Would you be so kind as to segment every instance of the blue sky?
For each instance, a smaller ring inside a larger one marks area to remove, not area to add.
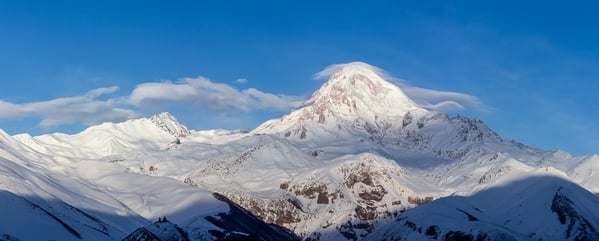
[[[457,93],[470,98],[456,99],[464,108],[447,109],[450,113],[479,118],[504,137],[546,149],[563,149],[576,154],[599,153],[599,110],[595,106],[599,101],[599,44],[597,5],[593,2],[501,1],[307,1],[240,2],[226,1],[0,1],[0,128],[11,134],[27,132],[35,135],[52,132],[76,133],[91,124],[106,121],[116,121],[168,111],[192,129],[231,128],[252,128],[270,118],[276,117],[318,88],[324,82],[313,79],[313,75],[332,64],[362,61],[386,70],[407,86]],[[186,93],[186,88],[202,90],[201,94]],[[169,90],[169,95],[160,94],[160,90]]]

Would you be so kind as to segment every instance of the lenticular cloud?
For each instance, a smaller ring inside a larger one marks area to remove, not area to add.
[[[463,93],[447,91],[443,91],[423,88],[407,85],[405,80],[395,78],[388,72],[382,69],[363,62],[349,62],[351,63],[339,64],[334,64],[313,75],[314,79],[326,79],[334,73],[345,67],[358,66],[364,68],[366,68],[375,73],[385,80],[396,84],[400,87],[402,91],[416,103],[423,108],[436,111],[451,111],[469,109],[469,108],[480,111],[487,111],[491,109],[475,96]]]

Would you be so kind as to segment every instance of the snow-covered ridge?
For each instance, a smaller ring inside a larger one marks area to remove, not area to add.
[[[191,131],[177,121],[175,117],[166,112],[154,115],[148,118],[133,119],[120,123],[111,123],[109,122],[90,127],[77,134],[69,135],[58,133],[32,137],[26,134],[16,135],[14,139],[31,148],[37,151],[45,154],[61,156],[82,157],[103,156],[119,154],[139,150],[162,150],[171,147],[181,142],[180,139],[190,135]]]

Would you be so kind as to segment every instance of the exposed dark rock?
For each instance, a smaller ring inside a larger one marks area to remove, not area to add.
[[[358,194],[360,198],[361,198],[368,201],[375,201],[377,202],[382,200],[385,194],[387,194],[387,192],[381,185],[377,185],[373,190],[365,191]]]
[[[145,227],[140,228],[131,233],[121,240],[123,241],[190,241],[187,233],[183,229],[179,227],[175,224],[168,221],[164,218],[156,222]]]
[[[404,116],[402,122],[402,128],[404,128],[410,124],[411,122],[412,124],[413,119],[413,115],[409,112],[407,112]]]
[[[326,192],[327,188],[324,184],[323,185],[313,186],[304,187],[303,189],[296,189],[294,193],[296,194],[294,195],[301,195],[311,199],[315,198],[319,195]]]
[[[346,180],[346,185],[351,188],[355,184],[359,182],[369,186],[373,186],[374,184],[372,177],[370,173],[365,171],[361,171],[363,172],[359,172],[351,173]]]
[[[474,236],[470,234],[468,234],[458,231],[450,231],[444,236],[444,240],[447,241],[472,241],[474,240]]]
[[[431,226],[430,226],[426,229],[425,234],[431,238],[436,240],[439,236],[440,232],[440,228],[438,226],[434,225],[433,225]]]
[[[413,204],[420,205],[429,202],[433,200],[433,197],[429,196],[421,198],[419,197],[415,197],[409,196],[408,199],[408,203]]]
[[[368,207],[357,206],[355,209],[356,215],[359,219],[366,220],[374,220],[376,216],[376,208],[367,206]]]
[[[280,226],[273,224],[267,224],[255,216],[249,211],[243,208],[226,197],[218,193],[214,193],[215,198],[228,204],[230,209],[229,213],[223,213],[217,214],[218,218],[210,216],[205,219],[225,231],[212,230],[210,233],[219,241],[229,240],[244,241],[256,240],[269,241],[298,241],[301,239],[290,231]]]
[[[410,221],[406,221],[404,224],[404,226],[412,230],[412,231],[416,231],[417,229],[417,225],[414,223]]]
[[[557,214],[559,221],[563,224],[567,224],[566,238],[574,237],[575,241],[599,240],[599,233],[597,233],[597,229],[584,217],[578,213],[574,207],[574,203],[566,196],[562,192],[560,187],[556,192],[552,200],[551,211]]]
[[[324,191],[326,192],[319,192],[318,195],[317,200],[317,204],[328,204],[329,202],[328,196],[328,192]]]
[[[302,220],[303,204],[296,198],[291,196],[287,199],[273,200],[269,200],[230,193],[226,195],[228,199],[241,206],[266,223],[273,223],[278,225],[282,225],[299,222]]]
[[[350,221],[347,222],[339,226],[338,230],[346,239],[356,241],[358,238],[353,226]]]

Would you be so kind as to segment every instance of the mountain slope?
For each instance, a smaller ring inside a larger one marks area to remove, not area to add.
[[[380,229],[378,233],[368,236],[367,240],[453,240],[457,237],[462,237],[462,240],[597,240],[599,236],[599,224],[598,213],[595,208],[599,203],[599,197],[560,177],[538,173],[532,176],[510,181],[506,181],[500,186],[493,187],[476,193],[470,196],[455,196],[443,198],[407,211],[402,216]],[[529,195],[532,190],[535,195]]]
[[[77,157],[86,157],[95,158],[110,155],[121,154],[136,151],[159,150],[168,148],[180,142],[179,138],[187,136],[191,133],[187,128],[176,121],[175,117],[167,113],[160,113],[149,118],[145,118],[127,121],[122,123],[105,123],[95,126],[90,127],[80,133],[73,135],[67,135],[58,133],[32,137],[26,134],[15,136],[15,139],[32,148],[41,153],[54,156]]]

